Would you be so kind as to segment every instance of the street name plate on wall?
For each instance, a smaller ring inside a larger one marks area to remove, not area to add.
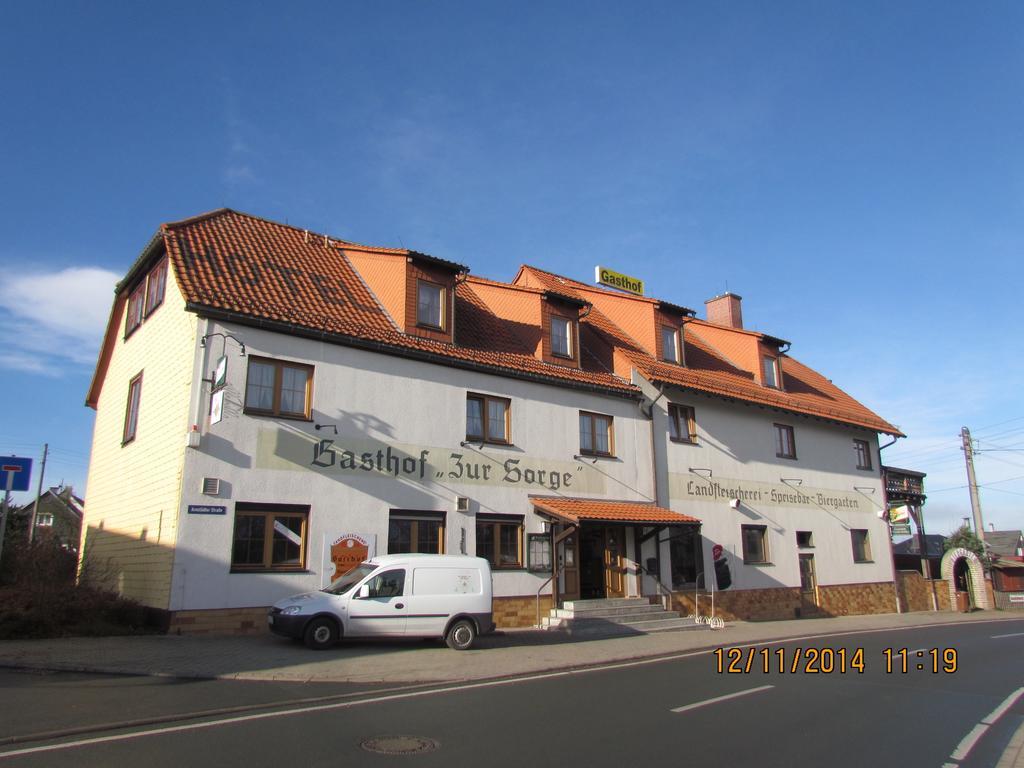
[[[187,510],[188,514],[222,515],[226,515],[227,511],[227,507],[218,505],[188,505]]]

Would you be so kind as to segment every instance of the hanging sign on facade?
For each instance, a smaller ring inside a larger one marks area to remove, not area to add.
[[[213,376],[213,388],[217,389],[225,386],[226,382],[227,361],[227,357],[223,355],[218,359]]]
[[[225,389],[220,389],[211,395],[210,424],[218,424],[223,418],[223,408]]]
[[[330,574],[329,581],[334,581],[350,571],[361,563],[371,559],[376,553],[376,535],[363,533],[345,533],[333,538],[325,536],[324,557],[324,568],[326,573]]]

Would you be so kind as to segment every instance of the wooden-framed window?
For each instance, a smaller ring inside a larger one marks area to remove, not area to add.
[[[145,316],[148,317],[162,302],[164,298],[168,265],[166,258],[151,270],[146,281],[146,289]]]
[[[391,554],[404,553],[421,553],[444,554],[445,514],[441,512],[410,510],[394,510],[390,510],[387,553]]]
[[[550,348],[552,356],[574,359],[573,331],[575,323],[569,318],[553,314],[550,319]]]
[[[168,263],[165,257],[153,267],[150,271],[129,294],[126,316],[124,338],[130,336],[142,323],[163,301],[165,294],[166,279],[168,271]]]
[[[851,529],[851,540],[854,563],[872,563],[869,536],[867,529]]]
[[[681,359],[679,340],[679,331],[673,327],[663,326],[661,328],[662,352],[662,359],[668,362],[679,364]]]
[[[776,456],[781,458],[792,459],[796,460],[795,441],[795,437],[794,430],[792,426],[774,423],[775,438]]]
[[[476,555],[489,561],[493,569],[517,569],[523,567],[523,516],[487,515],[478,515],[476,522]]]
[[[748,564],[765,564],[770,563],[767,536],[767,527],[762,525],[742,525],[741,529],[743,554],[744,562]]]
[[[300,505],[238,502],[235,507],[235,516],[231,557],[231,571],[265,571],[270,570],[299,571],[305,568],[308,539],[309,506]]]
[[[584,454],[602,456],[614,456],[613,418],[610,416],[582,411],[580,411],[579,418],[580,440],[580,452]]]
[[[129,296],[126,316],[125,335],[125,339],[129,336],[141,325],[144,315],[145,294],[147,282],[143,281],[133,290]]]
[[[871,470],[872,466],[870,446],[867,440],[855,439],[853,441],[857,465],[857,469],[864,470]]]
[[[531,572],[552,573],[552,538],[550,534],[536,533],[538,534],[528,534],[528,568]]]
[[[777,357],[769,356],[764,356],[762,361],[763,369],[763,381],[765,386],[776,388],[780,388],[780,381]]]
[[[123,429],[122,445],[132,442],[136,437],[138,422],[143,374],[141,372],[130,380],[126,407],[126,411]]]
[[[445,317],[444,308],[444,303],[445,290],[443,286],[435,283],[420,279],[417,283],[417,312],[416,319],[417,325],[443,330]]]
[[[286,418],[309,419],[310,415],[313,372],[313,366],[265,358],[249,357],[244,410],[248,414],[275,416]]]
[[[466,432],[467,440],[501,444],[510,444],[510,399],[469,393],[467,397]]]
[[[668,410],[670,439],[675,442],[694,444],[697,442],[697,436],[695,420],[695,411],[693,407],[677,404],[670,404]]]

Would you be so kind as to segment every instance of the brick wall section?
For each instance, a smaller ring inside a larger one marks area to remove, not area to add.
[[[935,604],[940,605],[942,597],[940,593],[946,593],[946,602],[948,606],[948,590],[944,583],[925,579],[919,571],[898,571],[897,577],[902,609],[907,612],[928,611],[933,611],[933,597]]]
[[[521,596],[517,597],[493,597],[493,619],[498,629],[532,627],[536,625],[537,607],[536,596]],[[542,595],[540,599],[540,609],[542,618],[549,615],[552,604],[550,595]]]
[[[769,589],[730,591],[715,593],[715,615],[720,616],[726,621],[765,621],[794,619],[802,609],[802,602],[799,588],[777,588]],[[823,586],[819,587],[820,605],[818,616],[854,615],[895,612],[895,599],[892,582]],[[674,592],[672,609],[686,615],[694,613],[694,592]],[[699,599],[700,614],[705,615],[710,613],[711,604],[710,595],[702,593]]]
[[[715,594],[715,615],[722,617],[726,621],[764,621],[793,619],[800,604],[800,592],[798,588],[777,588],[773,589],[746,590],[719,592]],[[695,613],[694,608],[695,597],[692,591],[673,593],[672,609],[685,616]],[[709,594],[702,593],[699,598],[699,614],[709,616],[711,608],[711,599]]]
[[[267,633],[267,607],[179,611],[171,613],[169,633],[174,634],[207,635],[252,635]]]
[[[835,616],[896,613],[896,596],[892,582],[826,586],[819,587],[821,610],[828,615]]]

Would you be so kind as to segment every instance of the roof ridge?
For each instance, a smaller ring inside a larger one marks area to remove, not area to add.
[[[412,252],[404,248],[393,248],[385,246],[369,245],[348,240],[323,232],[318,232],[307,227],[300,227],[228,207],[222,207],[177,221],[162,223],[161,229],[172,230],[189,226],[221,216],[231,214],[258,221],[306,235],[318,238],[325,238],[334,244],[349,248],[379,252],[387,252],[399,255],[410,255]]]

